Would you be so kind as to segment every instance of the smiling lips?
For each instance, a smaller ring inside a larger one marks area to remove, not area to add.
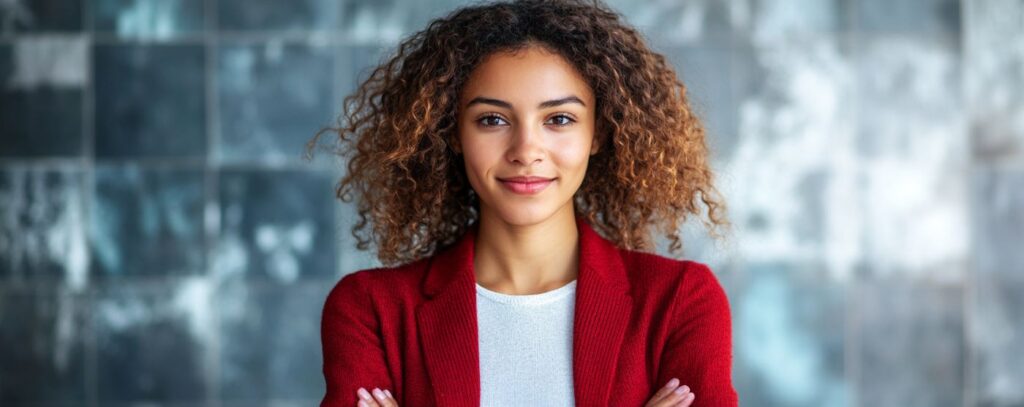
[[[550,178],[531,176],[526,177],[518,176],[520,177],[498,178],[501,183],[512,192],[517,194],[530,195],[538,193],[544,189],[553,182],[555,178]]]

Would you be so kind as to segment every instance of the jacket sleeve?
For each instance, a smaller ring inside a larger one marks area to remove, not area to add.
[[[716,277],[706,265],[687,260],[673,309],[670,328],[661,357],[656,388],[662,386],[675,376],[681,384],[689,386],[695,394],[694,407],[732,407],[738,405],[738,395],[732,383],[732,328],[729,304],[726,294]]]
[[[327,297],[322,314],[321,333],[323,352],[323,371],[326,383],[326,393],[321,403],[321,407],[346,407],[355,406],[358,400],[357,389],[361,387],[371,390],[375,387],[382,389],[389,389],[395,393],[386,363],[383,345],[379,335],[380,326],[369,291],[365,286],[370,269],[345,275],[335,286]]]

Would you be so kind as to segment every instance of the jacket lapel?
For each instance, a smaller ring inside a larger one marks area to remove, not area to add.
[[[417,308],[417,322],[427,367],[437,404],[444,406],[479,406],[480,382],[475,279],[473,268],[473,247],[478,225],[472,225],[455,244],[438,253],[430,263],[423,286],[428,299]],[[579,237],[580,255],[573,327],[573,363],[574,397],[577,405],[607,405],[620,349],[632,308],[632,300],[623,264],[614,245],[597,234],[582,217],[576,216]]]

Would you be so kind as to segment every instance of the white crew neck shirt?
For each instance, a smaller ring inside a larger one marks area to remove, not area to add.
[[[512,295],[491,291],[476,283],[480,366],[481,406],[575,406],[572,371],[572,333],[576,287],[577,280],[563,286],[543,293],[526,295]]]

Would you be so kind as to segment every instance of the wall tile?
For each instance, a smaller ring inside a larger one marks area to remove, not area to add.
[[[992,274],[1010,277],[1024,277],[1024,250],[1020,250],[1024,242],[1024,172],[1020,171],[981,168],[975,171],[972,178],[973,190],[971,195],[972,219],[972,235],[975,267],[980,275]]]
[[[109,277],[136,276],[164,276],[196,274],[203,272],[204,238],[204,216],[203,173],[199,170],[179,170],[140,168],[132,165],[120,166],[97,167],[94,197],[90,220],[90,238],[92,265],[95,275]]]
[[[882,0],[859,0],[853,2],[855,9],[852,15],[856,22],[855,26],[861,31],[876,33],[924,33],[928,34],[949,33],[958,33],[960,29],[960,6],[958,0],[905,0],[897,2]]]
[[[204,157],[206,149],[206,117],[204,63],[205,58],[203,47],[195,45],[154,45],[97,45],[94,49],[95,112],[95,155],[100,158],[179,157]]]
[[[113,34],[120,38],[149,39],[164,39],[201,34],[205,25],[204,14],[205,16],[204,0],[95,0],[90,4],[93,29],[96,32]]]
[[[972,148],[975,158],[980,161],[1014,161],[1021,162],[1024,157],[1024,113],[1024,92],[1018,91],[1024,88],[1024,34],[1024,2],[1017,0],[966,0],[964,4],[964,85],[969,103]]]
[[[4,327],[0,331],[0,389],[0,404],[7,406],[50,405],[71,405],[85,400],[90,392],[86,388],[86,357],[90,333],[86,318],[88,310],[87,294],[73,292],[62,286],[26,286],[0,288],[0,319]]]
[[[327,31],[336,28],[339,3],[344,3],[335,0],[220,0],[217,3],[217,16],[220,30],[309,31]]]
[[[82,0],[43,0],[17,1],[7,2],[0,9],[0,32],[6,33],[19,32],[73,32],[82,30]]]
[[[968,405],[1003,407],[1024,405],[1024,391],[1019,384],[1024,382],[1024,297],[1024,273],[1018,267],[1016,275],[995,274],[984,271],[978,273],[968,307],[969,313],[969,343],[972,354],[972,364],[967,370],[973,374],[970,382],[973,398],[968,401]],[[1024,240],[1017,240],[1018,245]]]
[[[320,320],[324,299],[332,286],[329,280],[299,283],[285,287],[247,283],[238,280],[224,288],[224,292],[229,295],[218,296],[216,301],[221,339],[220,374],[220,396],[226,403],[251,404],[266,400],[305,400],[308,405],[318,404],[325,390],[325,385],[322,373],[322,352],[320,346]]]
[[[212,368],[213,329],[209,306],[213,289],[207,281],[197,277],[167,283],[146,285],[118,283],[102,285],[97,292],[93,311],[96,334],[96,377],[99,405],[130,403],[137,405],[148,403],[200,403],[208,398]]]
[[[87,269],[88,257],[84,224],[83,176],[81,172],[73,169],[48,168],[24,166],[11,166],[0,170],[0,246],[0,277],[7,281],[20,282],[42,280],[60,282],[76,290],[83,289],[88,280]]]
[[[879,37],[861,41],[858,53],[858,131],[857,136],[859,197],[865,234],[872,237],[864,241],[865,261],[871,263],[871,272],[928,274],[953,282],[963,278],[969,247],[967,195],[967,172],[969,161],[966,117],[960,86],[960,53],[955,43],[939,38],[897,37]]]
[[[321,127],[333,124],[336,108],[332,103],[334,82],[332,48],[324,45],[308,44],[291,44],[274,41],[269,43],[250,45],[226,45],[219,49],[218,66],[218,96],[220,116],[218,157],[224,162],[271,162],[298,161],[305,150],[305,145]]]
[[[852,391],[845,373],[844,350],[846,346],[844,321],[847,301],[846,285],[830,278],[823,266],[808,264],[777,263],[742,265],[742,283],[732,299],[735,329],[734,333],[735,383],[743,405],[786,406],[852,406]]]
[[[963,285],[938,283],[933,280],[913,279],[901,275],[883,278],[870,278],[858,283],[855,301],[856,314],[853,335],[857,360],[856,393],[859,406],[958,406],[963,404],[965,360]]]
[[[0,83],[5,84],[0,90],[0,129],[4,141],[0,145],[0,156],[21,157],[62,156],[75,156],[82,153],[83,140],[82,127],[83,123],[82,96],[86,84],[87,52],[88,48],[84,37],[22,36],[10,45],[0,45]]]
[[[687,96],[691,107],[701,119],[706,127],[706,137],[715,158],[731,156],[736,138],[735,106],[731,83],[733,75],[733,60],[729,48],[697,47],[667,47],[660,50],[673,66],[677,74],[687,88]]]
[[[333,191],[334,180],[326,174],[299,170],[265,171],[225,170],[219,179],[220,219],[220,235],[212,253],[210,274],[241,274],[286,284],[302,279],[334,276],[336,264],[335,253],[335,225]]]

